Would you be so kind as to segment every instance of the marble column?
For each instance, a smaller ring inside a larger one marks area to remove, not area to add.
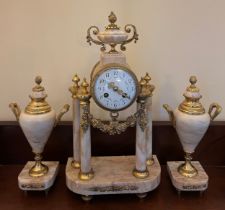
[[[75,168],[80,168],[80,103],[78,99],[76,98],[74,98],[73,101],[73,159],[72,166]]]
[[[152,98],[151,96],[147,98],[146,103],[146,111],[148,123],[146,128],[146,132],[145,136],[146,140],[146,151],[147,165],[151,165],[155,162],[154,161],[152,154]]]
[[[93,179],[93,172],[91,166],[91,136],[90,125],[87,114],[88,114],[90,110],[90,106],[89,102],[84,104],[85,103],[81,102],[80,107],[80,118],[82,122],[81,123],[80,130],[81,148],[81,162],[79,178],[82,180],[90,180],[92,177]],[[87,119],[87,121],[84,120]]]
[[[143,130],[140,125],[139,123],[139,119],[138,118],[136,125],[136,163],[135,168],[133,172],[133,175],[138,178],[144,178],[148,176],[147,166],[146,159],[146,129]],[[141,105],[139,101],[137,104],[137,110],[140,110],[140,107]]]

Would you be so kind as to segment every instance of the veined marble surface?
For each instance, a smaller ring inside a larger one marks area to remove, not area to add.
[[[147,124],[145,137],[146,139],[146,154],[147,160],[152,158],[152,97],[148,97],[146,104],[146,108],[147,114],[148,124]]]
[[[69,158],[67,163],[66,170],[66,182],[67,186],[72,192],[77,193],[83,195],[93,195],[108,194],[143,193],[151,191],[155,189],[159,185],[160,181],[161,172],[161,168],[156,156],[154,154],[154,163],[152,166],[148,166],[149,174],[147,178],[143,179],[139,179],[133,176],[132,172],[135,167],[135,156],[118,156],[96,157],[92,157],[91,162],[92,167],[94,172],[94,178],[88,181],[81,181],[78,177],[79,169],[74,169],[71,165],[72,158]]]
[[[136,143],[135,147],[136,163],[136,170],[139,171],[145,171],[147,168],[147,164],[146,159],[147,161],[146,152],[147,152],[146,147],[146,129],[143,131],[140,126],[138,122],[136,122]],[[140,110],[140,103],[137,103],[137,110]]]
[[[18,177],[18,184],[20,189],[26,191],[41,191],[49,189],[53,184],[55,180],[58,173],[59,167],[59,162],[57,161],[43,161],[42,163],[48,166],[48,172],[44,176],[38,177],[32,177],[29,175],[29,171],[32,166],[33,166],[35,162],[33,161],[29,161],[25,166],[21,172]]]
[[[201,115],[189,115],[180,111],[181,110],[175,109],[174,113],[176,121],[176,130],[177,132],[182,145],[185,152],[192,153],[196,150],[195,149],[203,137],[208,128],[210,121],[210,117],[208,113],[205,113]]]
[[[201,165],[198,161],[192,161],[193,166],[197,169],[198,173],[199,174],[194,177],[190,178],[183,176],[178,172],[178,167],[185,161],[170,161],[172,162],[167,162],[167,166],[168,172],[170,176],[172,183],[175,188],[180,191],[203,191],[207,189],[208,187],[208,176],[205,171]]]
[[[34,153],[42,153],[44,149],[45,144],[46,144],[54,126],[56,119],[56,114],[54,110],[52,110],[49,112],[44,114],[34,115],[28,114],[23,111],[21,113],[19,120],[20,125]]]
[[[75,161],[80,163],[80,102],[77,98],[73,99],[73,157]]]

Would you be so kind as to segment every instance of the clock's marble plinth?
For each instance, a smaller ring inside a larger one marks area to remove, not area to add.
[[[103,52],[105,53],[101,53],[100,60],[101,64],[104,65],[109,63],[113,63],[126,64],[126,57],[122,52],[114,53],[107,53]]]
[[[59,166],[59,162],[57,161],[43,161],[42,163],[48,166],[48,172],[44,176],[38,177],[32,177],[29,175],[29,171],[32,166],[33,166],[35,162],[33,161],[29,161],[25,166],[21,172],[18,177],[18,184],[20,189],[26,191],[47,191],[53,184],[58,173]]]
[[[178,171],[178,167],[183,163],[185,163],[182,161],[170,161],[172,162],[167,162],[167,167],[173,186],[179,191],[204,191],[207,189],[208,185],[208,176],[205,171],[201,165],[198,161],[192,161],[193,166],[198,170],[198,174],[194,177],[190,178],[182,176]]]
[[[149,177],[142,179],[135,178],[132,173],[135,166],[135,156],[119,156],[97,157],[92,157],[91,164],[94,171],[94,178],[88,181],[81,181],[78,177],[79,169],[74,169],[71,165],[72,158],[69,158],[67,163],[66,170],[66,182],[67,186],[72,192],[83,195],[87,196],[105,194],[126,194],[133,193],[142,195],[147,192],[154,190],[158,186],[160,182],[161,168],[156,156],[154,154],[154,163],[152,166],[148,166],[149,173]]]

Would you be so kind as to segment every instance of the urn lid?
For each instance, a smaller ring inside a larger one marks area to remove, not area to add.
[[[29,104],[27,105],[25,109],[25,113],[35,115],[39,114],[43,114],[51,111],[51,107],[50,106],[45,100],[45,99],[47,96],[47,95],[43,86],[41,86],[42,78],[39,76],[38,75],[35,79],[35,81],[36,85],[32,88],[32,92],[29,96],[31,100]]]
[[[197,80],[196,76],[191,76],[189,80],[191,84],[186,90],[184,94],[182,95],[186,98],[185,99],[179,106],[178,109],[182,112],[187,113],[185,114],[196,115],[200,115],[205,113],[205,110],[201,103],[199,101],[202,97],[202,96],[199,91],[200,91],[198,87],[196,85]]]

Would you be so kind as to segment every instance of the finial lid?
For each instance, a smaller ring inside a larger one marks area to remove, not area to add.
[[[32,94],[29,96],[31,100],[31,102],[26,106],[25,111],[28,114],[36,115],[37,114],[43,114],[51,111],[51,107],[49,105],[45,100],[45,99],[47,96],[47,95],[43,86],[41,86],[42,79],[40,76],[36,76],[35,78],[35,82],[36,84],[32,89]]]
[[[186,92],[182,95],[185,97],[185,100],[180,104],[178,109],[183,112],[192,115],[200,115],[205,113],[205,110],[201,103],[199,101],[202,97],[202,96],[199,91],[200,91],[198,87],[196,86],[197,80],[196,76],[191,76],[189,80],[191,84],[191,85],[186,88]]]

